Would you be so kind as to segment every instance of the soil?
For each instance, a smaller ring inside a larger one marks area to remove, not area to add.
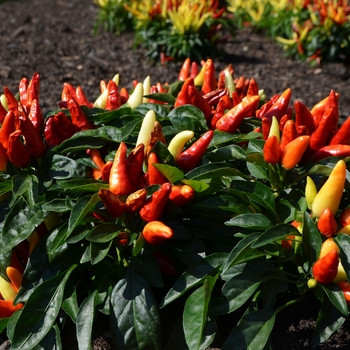
[[[120,76],[120,85],[131,89],[133,79],[142,81],[150,74],[152,85],[159,81],[172,83],[176,80],[181,64],[170,62],[163,67],[159,62],[151,63],[145,57],[142,48],[133,49],[133,33],[127,33],[117,36],[100,29],[96,34],[93,29],[99,10],[92,0],[55,0],[8,1],[1,5],[0,18],[0,86],[6,86],[16,94],[21,77],[31,78],[34,72],[40,72],[40,105],[44,113],[57,108],[60,100],[63,83],[68,82],[74,86],[80,85],[89,99],[93,101],[100,95],[99,85],[101,80],[110,80],[117,72]],[[299,99],[310,108],[327,96],[332,89],[340,93],[339,112],[343,119],[350,116],[350,65],[346,66],[340,63],[326,64],[312,68],[307,62],[297,62],[285,57],[284,51],[264,35],[246,29],[236,32],[235,37],[230,39],[221,48],[222,56],[213,60],[218,72],[232,62],[236,77],[254,78],[265,93],[269,97],[290,87],[293,93],[293,100]],[[278,315],[271,339],[275,349],[310,349],[310,340],[319,308],[318,301],[311,299],[282,312]],[[349,320],[327,341],[320,345],[319,349],[349,349],[350,343]],[[93,350],[101,350],[114,349],[107,328],[94,336]],[[77,349],[72,336],[72,343],[64,348],[70,350]],[[225,335],[229,330],[224,323],[219,333]],[[0,349],[5,349],[8,344],[3,336]],[[221,347],[219,341],[214,346]]]

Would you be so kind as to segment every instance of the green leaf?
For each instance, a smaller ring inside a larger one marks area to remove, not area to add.
[[[18,319],[14,330],[11,349],[16,350],[30,350],[40,342],[50,330],[53,326],[59,311],[62,303],[65,285],[70,275],[76,266],[74,265],[66,271],[61,273],[49,280],[44,282],[36,288],[35,292],[31,294],[30,298],[27,301]]]
[[[110,300],[111,306],[111,328],[112,336],[115,346],[121,350],[136,349],[150,349],[161,350],[160,323],[158,308],[151,289],[142,277],[133,272],[132,265],[127,272],[125,277],[118,282],[113,289]]]
[[[269,176],[267,170],[266,172],[266,168],[262,166],[249,163],[247,163],[247,168],[250,173],[254,178],[259,179],[265,180],[269,180]]]
[[[80,307],[77,315],[76,324],[76,330],[78,345],[79,349],[91,350],[91,341],[92,335],[93,323],[95,312],[95,298],[98,290],[94,290],[83,302]]]
[[[314,262],[318,259],[322,243],[321,233],[319,232],[316,225],[307,212],[305,212],[303,219],[303,227],[302,231],[303,241],[303,248],[307,258],[308,264],[308,271],[309,273]]]
[[[169,182],[174,183],[175,183],[183,179],[184,177],[184,173],[176,167],[165,164],[153,164],[155,168],[161,172],[168,180]]]
[[[272,189],[265,185],[261,183],[257,182],[252,188],[253,192],[249,193],[247,193],[247,195],[251,200],[265,208],[269,210],[271,214],[275,215],[277,218],[277,215],[275,203],[275,198],[273,194]]]
[[[195,191],[195,192],[200,193],[206,191],[209,187],[210,186],[206,183],[201,181],[194,180],[182,179],[182,183],[186,184],[192,187]]]
[[[12,249],[18,244],[24,240],[28,238],[35,228],[41,224],[47,215],[47,212],[43,211],[40,204],[37,204],[29,208],[23,197],[20,197],[16,202],[7,216],[5,220],[0,239],[0,251],[7,251]]]
[[[168,115],[168,117],[173,125],[180,131],[183,130],[191,130],[195,133],[201,133],[204,131],[208,130],[207,122],[202,111],[198,108],[192,105],[184,105],[173,109]]]
[[[64,190],[64,191],[81,192],[97,192],[102,188],[108,188],[108,184],[101,181],[97,181],[90,178],[88,179],[77,179],[73,178],[75,179],[63,180],[57,181],[57,182],[54,187],[49,190],[61,191]]]
[[[262,230],[270,227],[271,225],[271,221],[265,215],[258,213],[247,213],[239,215],[238,215],[225,222],[225,225],[230,226],[236,226],[245,228],[253,230]]]
[[[252,245],[252,248],[259,248],[264,246],[282,239],[289,235],[300,235],[299,231],[293,226],[289,224],[279,224],[268,229],[263,233],[260,236]]]
[[[221,350],[263,350],[268,340],[274,325],[275,319],[275,312],[271,310],[257,310],[259,311],[254,311],[244,316],[243,317],[237,327],[235,327],[223,345]]]
[[[138,254],[134,259],[134,269],[137,275],[142,276],[149,285],[153,287],[159,288],[163,288],[164,286],[158,262],[151,254],[147,255]]]
[[[29,206],[34,206],[36,202],[38,195],[38,180],[36,176],[32,175],[18,175],[18,174],[13,176],[13,184],[12,188],[13,192],[13,195],[15,199],[22,197],[25,199]]]
[[[319,344],[325,341],[342,326],[346,319],[334,305],[327,299],[321,304],[321,309],[320,309],[316,323],[315,331],[312,336],[311,343],[312,348],[316,348]]]
[[[167,93],[155,93],[148,95],[144,95],[144,97],[152,99],[157,101],[164,102],[169,103],[167,104],[173,105],[175,104],[176,98],[171,95]]]
[[[348,316],[348,308],[344,295],[342,291],[338,286],[337,284],[333,283],[326,285],[322,285],[322,287],[329,300],[338,310],[344,317]]]
[[[42,207],[43,209],[44,210],[48,212],[53,211],[51,212],[61,213],[66,212],[71,210],[71,208],[68,204],[67,206],[67,199],[65,198],[63,199],[57,198],[55,199],[51,200],[53,201],[43,203]]]
[[[91,196],[89,195],[83,197],[79,199],[73,208],[68,222],[68,229],[69,233],[72,233],[75,228],[80,224],[85,217],[95,206],[100,200],[100,199],[97,193]]]
[[[346,273],[348,281],[350,281],[350,236],[346,234],[337,234],[334,239],[334,240],[337,244],[340,250],[340,259]]]
[[[259,166],[265,168],[266,168],[266,164],[267,165],[265,161],[262,153],[258,152],[256,153],[250,153],[246,156],[246,160],[248,164],[247,164],[248,166],[250,162],[252,165]]]
[[[119,225],[112,223],[101,223],[93,228],[90,233],[86,236],[86,239],[91,242],[99,243],[103,243],[108,242],[112,240],[116,237],[117,237],[120,232],[120,231],[124,228]]]
[[[221,178],[225,176],[238,176],[247,179],[249,178],[239,170],[235,168],[230,167],[227,163],[209,163],[197,167],[186,174],[186,177],[192,180],[196,180],[211,179],[215,177]]]
[[[224,273],[234,265],[244,261],[246,258],[253,257],[254,249],[251,248],[251,246],[260,235],[260,233],[252,233],[240,240],[236,245],[231,251],[224,265],[223,269],[223,273]]]
[[[49,175],[51,178],[58,179],[79,178],[83,178],[87,177],[87,170],[86,166],[67,157],[59,155],[54,155],[52,161],[52,165],[49,171]]]
[[[266,271],[246,271],[233,277],[225,283],[222,289],[223,298],[213,299],[210,305],[209,314],[215,316],[224,315],[232,312],[238,309],[247,302],[259,287],[263,280],[262,276]]]
[[[227,253],[215,253],[208,256],[191,265],[178,279],[173,286],[168,292],[159,306],[163,307],[175,300],[181,296],[187,291],[192,288],[202,283],[208,275],[216,274],[221,267],[224,263],[227,257]]]
[[[246,156],[246,155],[245,151],[240,147],[236,145],[227,145],[229,146],[224,146],[216,149],[211,152],[207,153],[206,156],[211,162],[219,162],[230,161],[234,159],[239,160],[244,160]]]
[[[96,265],[97,264],[105,258],[109,252],[113,241],[108,241],[110,242],[100,243],[96,243],[90,242],[90,260],[92,265]]]
[[[64,299],[63,299],[61,307],[71,319],[75,324],[79,308],[78,306],[77,295],[76,287],[71,283],[70,285],[69,282],[66,286],[65,291]]]
[[[202,348],[202,343],[206,340],[204,336],[204,330],[207,319],[208,306],[211,298],[211,294],[216,281],[219,275],[219,272],[214,276],[208,276],[204,281],[203,285],[193,292],[187,299],[185,303],[183,315],[183,326],[186,342],[190,349],[198,350]]]

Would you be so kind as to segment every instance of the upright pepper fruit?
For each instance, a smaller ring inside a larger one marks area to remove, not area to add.
[[[167,178],[153,165],[155,164],[159,164],[159,160],[157,154],[153,152],[151,152],[148,157],[148,173],[149,185],[162,184],[168,182]]]
[[[118,196],[123,196],[131,193],[132,185],[130,179],[127,169],[127,147],[124,142],[121,142],[116,153],[110,172],[109,181],[109,188],[112,193]]]
[[[9,138],[7,152],[8,157],[15,167],[21,168],[25,168],[26,167],[30,164],[31,158],[27,149],[23,144],[21,140],[22,134],[21,130],[17,130],[11,134]]]
[[[37,130],[41,131],[41,128],[44,122],[44,120],[42,112],[38,102],[38,100],[34,99],[29,106],[29,110],[28,117],[34,126]]]
[[[305,194],[305,198],[309,209],[311,210],[312,208],[312,204],[315,198],[317,193],[317,189],[315,184],[311,177],[309,176],[307,176],[306,181]]]
[[[270,135],[265,142],[263,150],[264,160],[268,163],[272,164],[276,164],[279,163],[280,159],[281,159],[282,153],[277,137],[274,135]]]
[[[312,272],[314,277],[319,283],[324,284],[328,284],[332,282],[336,276],[338,267],[339,259],[339,254],[337,250],[332,250],[325,255],[325,256],[321,258],[316,261],[312,268]]]
[[[281,164],[285,169],[289,170],[295,167],[300,161],[309,144],[310,138],[311,137],[306,135],[304,136],[300,136],[296,138],[284,147],[282,154],[281,160]]]
[[[321,234],[322,234],[327,237],[330,237],[335,235],[338,229],[337,223],[335,219],[332,211],[328,208],[326,208],[322,213],[319,218],[317,222],[317,226]]]
[[[175,160],[177,159],[180,154],[181,154],[186,143],[194,137],[194,132],[190,130],[184,130],[175,135],[170,142],[168,146],[169,151],[172,155]]]
[[[187,172],[193,169],[199,163],[206,151],[214,135],[213,130],[210,130],[205,133],[187,149],[181,153],[179,155],[176,159],[177,165]]]
[[[174,234],[173,230],[162,222],[160,221],[152,221],[147,223],[144,227],[142,231],[142,236],[144,237],[145,241],[151,245],[160,245],[164,243],[166,241],[172,238]]]
[[[329,141],[329,145],[350,145],[350,117],[348,117],[344,123],[341,126],[332,138],[330,142]]]
[[[170,183],[165,183],[160,186],[160,188],[156,191],[148,198],[143,206],[140,211],[140,215],[142,219],[148,222],[154,221],[160,219],[161,216],[165,208],[165,206],[169,198],[171,191],[171,187],[172,187]]]
[[[288,120],[284,125],[282,130],[282,134],[280,143],[280,147],[282,151],[286,146],[288,144],[296,138],[297,138],[297,132],[295,124],[296,123],[292,120]]]
[[[13,112],[13,111],[9,110],[6,115],[4,119],[3,123],[0,129],[0,142],[7,151],[9,139],[10,134],[17,130],[19,127],[19,120]]]
[[[311,134],[315,131],[316,127],[315,125],[313,116],[311,112],[307,107],[305,104],[300,101],[296,100],[294,103],[295,118],[295,122],[296,126],[297,127],[301,125],[305,125],[308,129]]]
[[[159,121],[155,121],[149,140],[146,146],[146,156],[149,155],[149,154],[155,145],[158,141],[166,145],[166,140],[163,133],[162,128],[162,127]]]
[[[69,96],[67,101],[67,105],[70,112],[72,124],[76,127],[78,131],[83,130],[88,130],[92,128],[92,127],[85,114],[79,105],[72,96]]]
[[[191,62],[190,58],[186,58],[185,61],[184,61],[179,73],[178,78],[179,81],[184,81],[188,78],[190,74]]]
[[[202,88],[200,92],[204,95],[216,89],[217,84],[216,77],[214,62],[210,59],[209,59],[205,62],[204,75]]]
[[[263,116],[264,117],[269,118],[271,119],[274,115],[278,120],[279,121],[282,117],[282,116],[286,114],[289,103],[291,98],[292,92],[291,88],[287,88],[278,98],[277,100]]]
[[[318,192],[312,204],[312,212],[315,217],[319,218],[324,210],[328,208],[332,211],[333,215],[336,215],[340,202],[343,193],[346,176],[346,165],[344,161],[340,159],[336,164],[331,172],[331,174]]]
[[[134,148],[129,154],[127,158],[127,172],[129,175],[132,191],[138,189],[140,179],[142,175],[143,171],[143,165],[145,157],[145,153],[144,151],[145,147],[143,143],[141,143],[134,147]]]
[[[143,188],[134,192],[128,196],[125,203],[126,209],[129,212],[135,213],[138,212],[145,203],[147,196],[147,190]]]
[[[138,136],[136,143],[136,146],[142,143],[143,143],[145,147],[146,147],[151,137],[151,134],[154,127],[154,125],[156,121],[156,116],[154,111],[153,110],[149,110],[144,117],[142,122]]]
[[[177,96],[174,106],[174,108],[176,108],[183,105],[190,104],[191,104],[191,100],[189,94],[188,95],[188,90],[189,86],[195,86],[193,78],[189,77],[184,82],[180,91]]]
[[[181,207],[182,206],[188,203],[194,198],[195,194],[195,193],[194,189],[190,186],[185,184],[186,185],[181,184],[183,185],[173,185],[171,191],[169,198],[173,203]]]

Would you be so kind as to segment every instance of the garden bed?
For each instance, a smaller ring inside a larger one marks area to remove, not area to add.
[[[145,59],[141,49],[133,49],[133,34],[128,33],[118,36],[100,31],[95,35],[92,29],[99,9],[91,2],[86,0],[77,0],[73,2],[42,0],[9,1],[1,6],[0,19],[3,24],[0,29],[0,84],[9,88],[13,91],[17,91],[20,79],[25,76],[29,78],[37,71],[41,76],[41,106],[44,112],[57,108],[64,81],[76,86],[81,85],[91,102],[99,95],[99,84],[101,79],[108,80],[119,72],[122,85],[131,88],[133,79],[142,81],[149,74],[152,82],[175,82],[181,63],[176,64],[169,62],[165,67],[156,62],[152,64]],[[328,64],[323,66],[312,68],[306,63],[295,62],[284,57],[283,50],[265,36],[246,29],[237,33],[235,38],[228,41],[222,48],[222,57],[214,60],[217,70],[225,68],[227,64],[232,63],[236,77],[243,75],[247,78],[254,78],[269,97],[290,87],[293,92],[292,98],[301,100],[310,108],[329,94],[331,88],[340,93],[339,106],[340,115],[344,118],[350,115],[350,68],[340,64]],[[278,316],[272,336],[272,342],[275,349],[310,349],[310,340],[319,308],[318,301],[312,298],[282,312]],[[348,322],[325,343],[320,345],[320,349],[347,349],[350,338]],[[109,333],[101,329],[95,336],[94,349],[112,349]],[[215,346],[220,347],[220,335],[227,336],[229,321],[221,325]],[[72,346],[66,344],[64,348],[68,350],[76,348],[72,341]],[[67,337],[68,341],[74,338]]]

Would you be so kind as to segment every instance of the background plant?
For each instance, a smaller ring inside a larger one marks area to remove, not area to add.
[[[182,60],[189,57],[198,61],[205,59],[218,53],[218,46],[224,39],[225,31],[230,30],[231,24],[226,15],[225,6],[221,5],[218,0],[200,1],[185,0],[180,2],[176,1],[154,1],[142,0],[122,4],[118,1],[99,2],[100,10],[100,19],[98,25],[110,18],[116,25],[109,25],[109,27],[121,28],[119,21],[123,22],[126,14],[131,15],[133,19],[133,28],[135,31],[135,45],[142,45],[146,50],[146,55],[153,60],[159,59],[161,55],[173,60]],[[123,12],[123,14],[120,18],[112,12],[118,11]]]
[[[242,27],[243,23],[248,24],[259,30],[264,30],[278,42],[282,44],[288,55],[295,59],[306,60],[314,64],[320,63],[322,61],[326,62],[339,61],[349,63],[349,25],[350,21],[348,1],[330,1],[326,2],[320,1],[286,1],[282,2],[266,1],[241,1],[229,0],[228,11],[234,13],[235,22]]]

